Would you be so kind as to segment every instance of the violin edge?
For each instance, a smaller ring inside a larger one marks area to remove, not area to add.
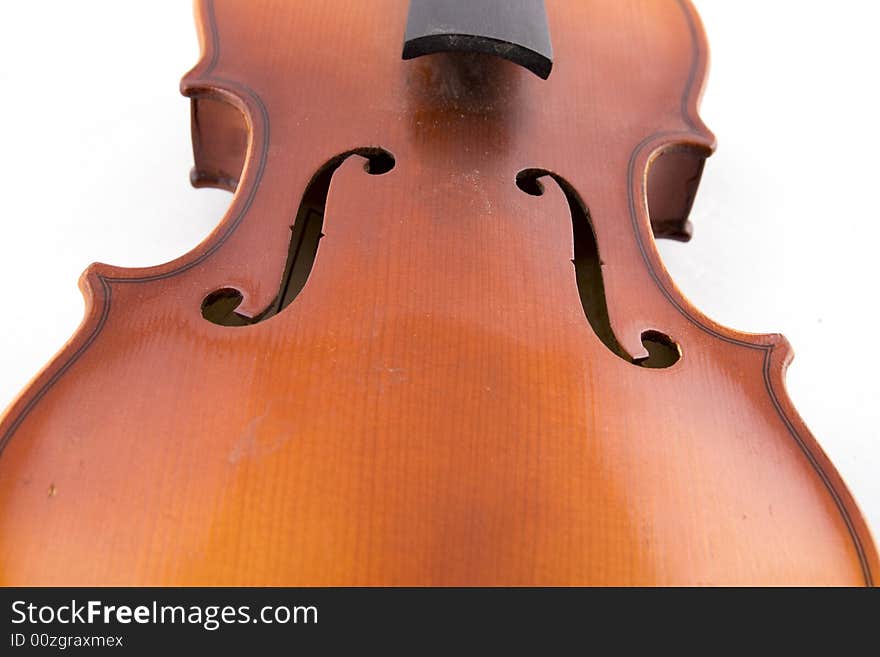
[[[699,106],[707,82],[709,63],[709,49],[706,33],[692,0],[676,0],[685,16],[692,39],[692,64],[681,102],[681,117],[688,130],[681,132],[661,132],[645,138],[632,152],[629,165],[629,192],[632,226],[642,257],[651,277],[662,293],[681,315],[700,330],[726,342],[750,349],[764,350],[762,374],[766,391],[780,419],[831,495],[847,527],[860,561],[866,585],[875,586],[875,574],[880,572],[880,558],[873,535],[865,517],[841,475],[797,411],[785,384],[785,373],[795,353],[787,339],[780,333],[748,333],[718,323],[706,315],[686,297],[664,265],[655,242],[647,205],[648,177],[652,162],[666,150],[681,147],[701,151],[707,159],[717,148],[716,137],[699,116]]]

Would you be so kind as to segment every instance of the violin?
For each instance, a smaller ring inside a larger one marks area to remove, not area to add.
[[[689,214],[714,137],[697,114],[709,58],[704,31],[689,0],[622,3],[615,0],[376,0],[370,1],[196,0],[201,57],[180,85],[192,104],[193,185],[233,191],[232,205],[216,229],[191,252],[164,264],[139,269],[93,264],[80,277],[86,316],[68,343],[20,394],[0,419],[0,583],[5,585],[490,586],[527,585],[874,585],[880,563],[867,523],[837,471],[794,409],[783,384],[792,349],[782,335],[739,332],[712,322],[685,298],[661,263],[655,239],[690,239]]]

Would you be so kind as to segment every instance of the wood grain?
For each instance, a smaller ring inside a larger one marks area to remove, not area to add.
[[[237,188],[229,213],[205,242],[181,259],[143,270],[92,265],[80,279],[88,310],[78,333],[8,410],[0,425],[0,578],[3,584],[480,585],[872,584],[880,564],[866,524],[841,479],[789,403],[782,378],[792,352],[782,336],[741,334],[711,322],[685,300],[660,263],[648,214],[648,173],[652,162],[670,162],[651,186],[655,233],[681,236],[702,161],[715,142],[696,114],[707,58],[702,29],[689,3],[672,1],[547,1],[555,68],[547,82],[507,61],[481,56],[436,55],[405,62],[399,58],[407,2],[201,1],[196,5],[204,55],[181,86],[194,99],[195,183]],[[201,317],[202,300],[220,287],[241,291],[239,312],[253,317],[273,303],[285,268],[292,222],[308,182],[327,161],[354,148],[386,148],[397,161],[390,173],[368,176],[358,155],[347,158],[332,177],[317,258],[303,291],[281,313],[249,326],[218,326]],[[609,350],[586,322],[574,273],[571,214],[560,187],[548,183],[542,196],[529,196],[515,186],[516,173],[535,167],[567,179],[589,210],[601,257],[604,289],[614,335],[630,356],[641,355],[643,331],[658,329],[681,345],[682,359],[669,369],[642,369]]]

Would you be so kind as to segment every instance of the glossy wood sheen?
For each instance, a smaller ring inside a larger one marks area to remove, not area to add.
[[[714,141],[695,113],[707,59],[701,28],[689,3],[672,1],[547,0],[555,63],[547,82],[500,58],[440,55],[400,61],[407,2],[220,0],[197,4],[204,54],[182,87],[195,101],[196,183],[234,187],[242,159],[246,164],[230,211],[206,242],[179,260],[146,270],[92,265],[81,279],[88,313],[76,336],[10,407],[0,427],[0,580],[5,584],[479,585],[488,584],[870,584],[880,567],[866,524],[839,477],[797,415],[784,392],[783,373],[792,353],[781,335],[747,335],[719,326],[693,309],[670,280],[655,251],[646,202],[646,171],[657,154],[682,146],[696,157],[667,169],[693,177]],[[255,316],[272,302],[284,270],[292,220],[308,180],[332,157],[357,147],[382,147],[393,153],[397,166],[385,175],[367,175],[357,155],[344,162],[332,180],[318,255],[304,291],[283,312],[250,327],[219,326],[202,319],[201,301],[219,287],[243,292],[242,313]],[[572,221],[561,189],[549,182],[540,198],[524,194],[514,183],[519,170],[549,169],[569,181],[589,208],[602,260],[606,298],[615,335],[630,355],[640,355],[642,330],[660,329],[681,344],[682,360],[667,369],[643,369],[613,354],[592,331],[581,306],[572,265]],[[660,190],[657,203],[683,224],[693,191]]]

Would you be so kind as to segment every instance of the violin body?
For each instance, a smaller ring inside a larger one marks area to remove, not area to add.
[[[880,563],[866,523],[838,474],[791,405],[782,382],[792,351],[783,336],[741,333],[718,325],[691,306],[662,267],[654,237],[688,238],[687,214],[714,138],[696,114],[708,53],[699,19],[687,1],[547,0],[546,13],[553,44],[553,69],[546,81],[508,60],[483,54],[439,53],[404,61],[400,54],[407,1],[198,0],[197,13],[203,56],[181,85],[193,102],[194,184],[235,190],[231,208],[211,236],[178,260],[142,270],[94,264],[80,278],[87,312],[78,332],[5,413],[0,427],[0,581],[6,585],[873,585]]]

